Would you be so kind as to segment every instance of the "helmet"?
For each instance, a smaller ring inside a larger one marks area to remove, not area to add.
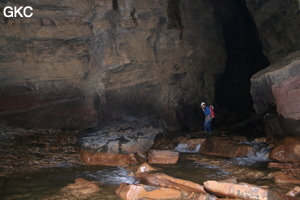
[[[207,103],[203,102],[202,101],[201,106],[206,105],[206,104]]]

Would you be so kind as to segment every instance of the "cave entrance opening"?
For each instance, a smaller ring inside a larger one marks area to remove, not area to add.
[[[265,68],[270,65],[268,59],[264,56],[261,43],[256,26],[251,16],[244,0],[230,0],[226,1],[220,0],[215,1],[215,18],[222,24],[225,43],[225,47],[227,55],[227,59],[224,73],[217,78],[215,88],[216,95],[215,96],[216,104],[223,115],[234,115],[236,120],[231,121],[231,123],[236,123],[240,120],[246,119],[252,116],[255,112],[253,108],[253,101],[250,92],[250,88],[251,84],[250,79],[252,75]]]

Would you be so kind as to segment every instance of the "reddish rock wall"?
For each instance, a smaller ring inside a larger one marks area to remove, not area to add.
[[[283,61],[280,61],[276,63],[254,75],[251,79],[252,84],[251,88],[251,92],[254,102],[254,107],[257,112],[261,113],[267,110],[272,106],[277,106],[277,111],[284,119],[284,130],[286,134],[299,134],[300,130],[299,122],[300,118],[300,94],[299,86],[300,80],[300,52],[296,52],[286,57]]]
[[[287,135],[292,134],[300,135],[300,130],[299,121],[300,117],[299,113],[300,107],[299,91],[300,69],[299,65],[300,47],[300,24],[298,19],[300,19],[299,5],[299,1],[295,0],[290,1],[280,0],[269,0],[261,2],[255,2],[250,0],[246,0],[249,9],[257,26],[258,32],[263,45],[263,49],[265,54],[272,64],[269,67],[259,72],[252,77],[251,82],[252,83],[251,92],[254,102],[254,108],[256,112],[261,113],[273,106],[277,106],[277,111],[284,119],[284,127]]]

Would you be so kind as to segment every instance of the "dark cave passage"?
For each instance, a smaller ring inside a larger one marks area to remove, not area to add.
[[[216,103],[220,110],[226,110],[235,113],[239,119],[246,119],[254,113],[253,102],[250,92],[250,79],[252,75],[268,66],[269,62],[262,52],[262,47],[256,27],[251,15],[250,14],[245,2],[240,0],[231,0],[233,1],[219,2],[215,6],[216,16],[221,20],[225,42],[225,47],[227,55],[226,67],[224,72],[216,81],[215,89],[216,93]],[[227,8],[227,13],[223,10]]]

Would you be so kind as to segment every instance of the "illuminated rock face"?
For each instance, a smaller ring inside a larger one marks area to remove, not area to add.
[[[299,135],[300,128],[299,123],[300,117],[299,110],[300,106],[299,85],[300,79],[299,54],[300,44],[299,23],[294,21],[293,19],[299,19],[300,16],[299,11],[299,1],[290,1],[288,2],[283,0],[275,1],[267,1],[258,3],[254,3],[250,0],[246,0],[250,12],[256,24],[264,52],[270,62],[270,66],[254,75],[251,79],[251,93],[254,103],[254,108],[258,113],[262,113],[272,106],[276,106],[278,112],[284,119],[284,130],[286,135]]]
[[[13,2],[9,6],[32,6],[33,17],[27,18],[3,18],[0,22],[0,123],[29,128],[88,128],[100,126],[130,116],[145,120],[153,125],[175,130],[186,128],[193,130],[198,130],[202,113],[198,104],[204,100],[211,105],[215,100],[215,78],[224,72],[226,57],[222,25],[228,18],[232,17],[231,6],[222,6],[224,1],[216,1],[217,6],[208,1],[199,1],[123,0],[82,0],[66,1],[50,0],[39,2],[26,0]],[[281,0],[262,2],[245,1],[257,26],[264,52],[273,65],[291,53],[299,50],[300,35],[298,25],[299,11],[298,2]],[[267,78],[263,75],[253,77],[251,92],[257,112],[261,112],[274,96],[279,112],[286,118],[291,119],[291,124],[296,124],[294,116],[286,117],[285,113],[299,101],[290,100],[288,107],[278,102],[286,101],[280,97],[286,97],[291,94],[281,95],[281,88],[296,82],[288,74],[283,84],[276,78],[272,79],[272,84],[266,82]],[[261,83],[263,89],[261,98],[258,91]],[[0,8],[7,6],[6,1],[1,1]],[[263,109],[256,107],[262,101]],[[280,12],[286,12],[283,18]],[[272,87],[275,80],[276,86]]]
[[[285,137],[284,139],[280,140],[278,144],[273,148],[269,155],[269,157],[273,160],[279,161],[282,162],[296,162],[294,163],[300,162],[300,136],[295,136],[293,137]]]
[[[254,107],[257,113],[261,113],[265,111],[271,107],[269,106],[276,106],[278,114],[284,118],[283,129],[286,135],[294,134],[295,135],[299,134],[300,128],[299,122],[300,120],[300,112],[299,114],[300,106],[300,91],[299,87],[300,81],[300,62],[299,58],[300,52],[296,52],[291,54],[281,61],[279,61],[264,70],[261,71],[254,75],[251,79],[252,84],[251,88],[251,92],[254,102]]]
[[[98,1],[91,0],[87,1],[79,0],[68,2],[53,0],[36,3],[28,0],[12,6],[27,5],[33,7],[33,16],[29,18],[6,18],[0,22],[0,71],[0,96],[1,100],[0,113],[1,123],[31,128],[83,128],[94,127],[118,120],[126,115],[145,119],[156,125],[174,130],[186,126],[197,129],[199,118],[199,102],[205,98],[214,101],[214,76],[223,71],[226,56],[223,48],[223,39],[220,26],[215,22],[213,5],[205,2],[178,2],[137,0],[133,1],[114,1],[110,0]],[[0,3],[1,7],[6,7],[5,1]]]

